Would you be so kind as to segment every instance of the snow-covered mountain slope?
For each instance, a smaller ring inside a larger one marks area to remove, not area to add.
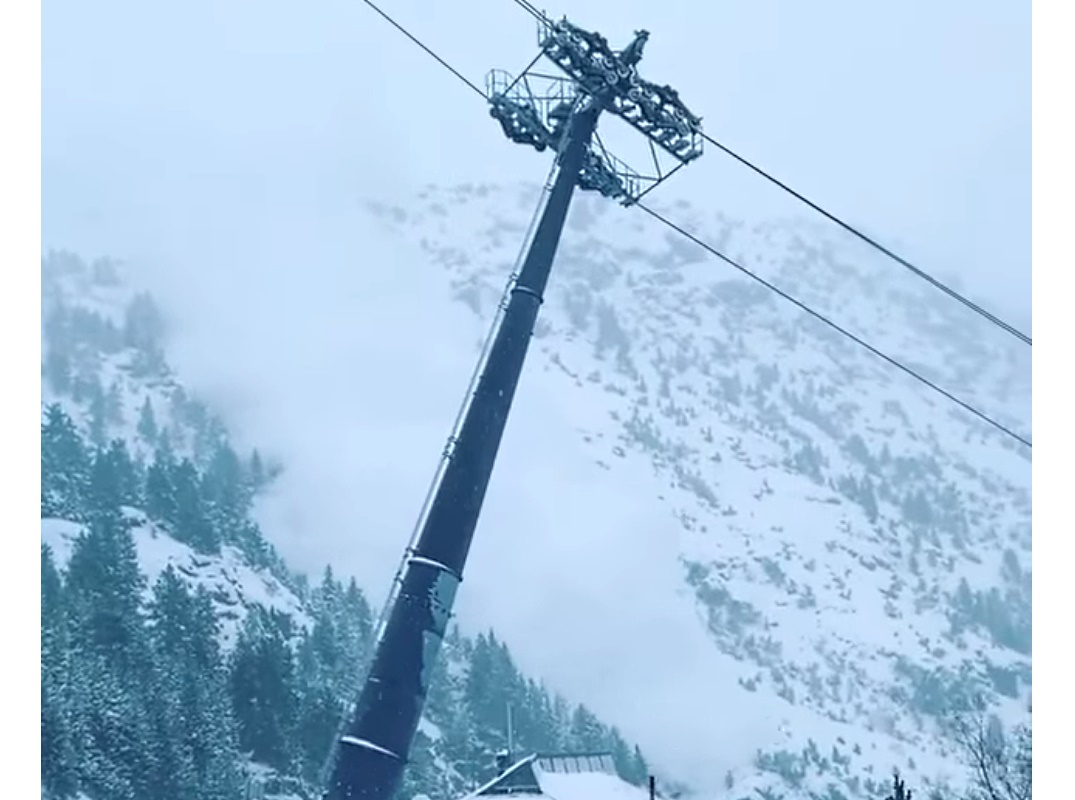
[[[779,777],[823,794],[831,783],[853,797],[871,775],[882,782],[894,765],[922,779],[958,779],[960,770],[940,729],[965,700],[982,699],[1004,718],[1021,714],[1030,685],[1030,452],[644,216],[583,195],[572,208],[499,471],[539,470],[531,427],[553,407],[578,441],[557,452],[572,480],[621,489],[674,551],[680,588],[688,588],[716,655],[691,691],[706,719],[660,723],[664,754],[705,751],[693,737],[710,736],[713,770],[737,798]],[[1030,356],[951,301],[819,227],[790,222],[747,228],[720,216],[704,218],[683,204],[667,213],[722,250],[837,322],[1018,431],[1029,434]],[[463,186],[429,189],[405,205],[370,207],[399,236],[418,243],[447,272],[456,297],[484,319],[491,319],[538,196],[536,187]],[[570,592],[600,568],[600,563],[572,564],[570,546],[553,533],[538,546],[564,554],[559,575],[530,574],[548,592]],[[596,639],[619,601],[582,590],[577,616],[589,616]],[[628,525],[604,546],[655,553],[648,536]],[[509,549],[479,542],[471,574],[487,575]],[[647,594],[647,576],[669,566],[655,561],[623,576],[619,590]],[[525,638],[524,614],[490,613],[511,642]],[[472,578],[490,592],[512,592],[522,573],[498,568],[503,578]],[[531,661],[567,680],[564,669],[530,653]],[[636,604],[670,608],[675,599],[654,595]],[[634,646],[644,644],[659,625],[642,624]],[[621,717],[644,729],[620,694]],[[642,673],[628,669],[641,696],[648,692]],[[612,714],[617,700],[604,695],[598,707]],[[548,634],[539,647],[555,649],[556,634]],[[614,592],[617,582],[596,578],[603,590]],[[593,469],[565,462],[586,457]],[[581,519],[575,538],[589,535]]]
[[[919,786],[965,774],[942,730],[965,701],[982,700],[1004,719],[1018,719],[1030,686],[1030,454],[646,217],[582,195],[573,207],[474,546],[458,613],[464,631],[495,626],[525,669],[592,706],[653,754],[663,772],[685,779],[707,796],[739,800],[761,789],[782,796],[878,797],[894,766]],[[179,313],[189,333],[221,310],[245,348],[234,348],[230,334],[187,352],[187,360],[215,360],[233,399],[228,422],[267,418],[284,455],[305,437],[319,470],[300,465],[262,524],[286,552],[297,527],[304,549],[336,554],[349,566],[385,549],[396,559],[411,518],[387,482],[417,498],[466,375],[450,376],[477,355],[473,333],[491,319],[538,198],[538,187],[463,186],[430,189],[415,198],[367,209],[391,240],[423,252],[385,265],[355,242],[373,265],[308,267],[286,289],[306,291],[324,315],[304,330],[301,301],[235,280],[230,297],[215,283]],[[818,226],[787,222],[752,228],[678,204],[666,210],[673,219],[846,327],[1019,431],[1029,432],[1029,356],[951,302]],[[237,370],[236,354],[255,354],[246,306],[275,298],[267,340],[251,368]],[[427,408],[400,390],[402,380],[445,409],[436,420],[406,416]],[[413,476],[398,471],[398,460],[427,452]],[[460,302],[439,311],[430,283]],[[403,326],[421,328],[417,343],[395,340]],[[257,258],[271,263],[272,235],[266,234]],[[267,284],[275,275],[258,263],[251,273]],[[357,384],[324,379],[342,372],[358,374]],[[353,273],[377,274],[357,292]],[[388,422],[371,413],[395,404]],[[350,326],[371,342],[348,340]],[[418,309],[405,301],[420,286]],[[317,254],[334,252],[321,236]],[[475,316],[464,330],[459,311]]]

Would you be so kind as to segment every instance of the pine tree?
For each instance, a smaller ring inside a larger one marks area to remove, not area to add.
[[[326,757],[330,752],[347,708],[328,686],[307,677],[301,689],[301,704],[295,728],[295,748],[300,756],[302,775],[308,780],[317,781],[325,765]]]
[[[76,644],[99,654],[118,670],[121,677],[144,677],[144,669],[148,662],[141,610],[141,595],[145,581],[140,571],[134,542],[127,526],[105,518],[91,524],[88,530],[76,540],[68,566],[66,583],[75,621]]]
[[[563,733],[553,708],[553,704],[548,692],[542,685],[532,680],[528,680],[525,692],[525,704],[529,712],[529,717],[532,721],[533,731],[525,740],[529,749],[555,752],[563,749]]]
[[[429,787],[443,785],[444,780],[443,768],[437,761],[432,750],[432,740],[420,729],[416,734],[411,750],[399,793],[401,797],[414,797],[427,791]]]
[[[90,521],[101,521],[106,524],[119,525],[122,519],[121,508],[125,501],[123,481],[131,477],[121,475],[122,464],[118,460],[117,455],[111,451],[98,450],[94,455],[90,471],[90,477],[87,495],[87,516]]]
[[[603,749],[607,731],[594,714],[585,705],[578,705],[572,715],[570,733],[570,738],[574,749],[582,751],[599,751]]]
[[[90,797],[120,800],[137,800],[154,796],[153,787],[162,766],[156,758],[156,748],[152,747],[154,728],[146,699],[148,687],[144,681],[121,677],[114,661],[102,652],[79,645],[71,692],[80,721],[83,754],[78,762],[80,788]]]
[[[98,378],[94,376],[92,380],[88,382],[89,414],[88,430],[90,443],[95,447],[100,448],[104,446],[107,440],[108,422],[108,413],[105,393]]]
[[[312,780],[318,776],[347,709],[347,702],[354,697],[356,676],[361,674],[369,647],[370,617],[368,605],[353,580],[345,591],[336,580],[330,567],[325,570],[320,585],[311,593],[310,605],[313,615],[313,624],[304,634],[298,646],[298,664],[300,707],[296,728],[297,748],[301,758],[303,775]]]
[[[472,773],[469,777],[475,780],[487,779],[490,766],[490,750],[480,741],[474,716],[467,707],[462,691],[453,694],[454,707],[450,707],[449,713],[437,720],[443,737],[441,741],[442,754],[449,763],[470,767]],[[431,705],[437,705],[439,692],[433,690],[431,694]],[[443,664],[437,669],[444,670]]]
[[[116,439],[111,442],[105,455],[113,472],[119,500],[122,505],[141,507],[143,503],[142,480],[138,472],[138,468],[132,458],[125,442],[121,439]]]
[[[570,740],[570,732],[571,710],[563,695],[555,694],[552,703],[552,711],[561,732],[562,741],[565,748],[569,748],[573,745]]]
[[[42,507],[41,512],[43,517],[61,517],[77,520],[82,518],[86,495],[88,491],[90,462],[85,445],[71,420],[58,404],[52,404],[46,410],[41,432],[42,464]]]
[[[253,760],[286,771],[293,762],[292,746],[296,721],[298,698],[293,658],[285,633],[290,621],[254,606],[245,621],[231,658],[229,674],[230,693],[238,727],[240,745],[243,751],[250,753]]]
[[[159,457],[147,468],[144,490],[147,514],[155,521],[171,525],[178,517],[178,506],[174,487],[171,480],[172,469],[170,464],[161,461]]]
[[[244,519],[239,524],[238,528],[229,532],[229,540],[237,546],[250,562],[251,566],[258,568],[268,569],[279,578],[284,579],[283,573],[275,569],[278,557],[273,549],[265,540],[256,524],[248,519]]]
[[[78,735],[82,753],[78,763],[81,787],[89,796],[135,800],[152,794],[151,778],[159,771],[154,748],[146,746],[153,738],[152,716],[147,698],[152,696],[152,666],[141,608],[141,595],[144,581],[138,566],[134,542],[127,527],[107,518],[93,521],[88,530],[76,540],[68,566],[65,594],[71,620],[70,650],[72,661],[70,695],[78,722]]]
[[[506,740],[504,729],[507,701],[506,682],[498,655],[498,643],[493,633],[478,635],[471,654],[464,687],[464,698],[468,714],[472,719],[487,756],[505,746]]]
[[[41,766],[42,786],[57,800],[64,800],[73,796],[78,788],[75,710],[68,690],[71,667],[70,659],[68,622],[64,605],[62,580],[54,565],[50,548],[43,545],[41,551]]]
[[[331,565],[326,565],[320,583],[311,595],[311,604],[314,611],[319,612],[327,609],[329,613],[334,613],[338,607],[341,588],[335,578]]]
[[[137,377],[142,377],[160,374],[164,366],[162,346],[163,340],[163,321],[155,303],[147,293],[140,293],[130,302],[126,310],[123,335],[126,346],[133,348],[135,352],[132,361],[132,373]]]
[[[137,425],[137,432],[144,442],[152,446],[157,445],[160,432],[157,423],[152,403],[148,395],[144,401],[139,413],[139,419]]]
[[[124,402],[122,388],[118,380],[114,380],[110,385],[108,392],[105,399],[105,417],[108,424],[115,426],[119,426],[123,424],[125,420],[124,415]]]
[[[247,471],[248,479],[247,477],[248,485],[252,493],[256,493],[264,487],[267,481],[266,472],[259,452],[256,448],[251,455]]]
[[[912,800],[913,794],[911,790],[907,789],[905,783],[896,771],[893,777],[893,789],[891,794],[885,800]]]
[[[235,541],[249,511],[252,495],[245,481],[240,460],[226,440],[221,440],[210,456],[201,482],[202,494],[209,507],[208,512],[212,519],[214,528],[222,533],[222,538],[229,541]]]
[[[343,667],[344,656],[338,628],[339,612],[339,601],[324,606],[317,615],[307,637],[317,670],[325,683],[331,685]]]
[[[156,581],[150,608],[153,647],[159,675],[157,696],[158,723],[166,734],[160,741],[161,754],[172,766],[170,778],[180,791],[179,797],[195,796],[209,800],[224,800],[235,795],[240,779],[237,767],[239,757],[234,719],[228,702],[227,677],[217,639],[218,627],[212,602],[203,590],[192,595],[177,573],[169,566]]]
[[[648,776],[645,772],[638,774],[631,749],[624,740],[619,730],[614,727],[608,733],[608,747],[619,775],[624,780],[636,785],[641,785],[646,782]]]
[[[188,544],[200,553],[219,553],[221,543],[219,533],[209,516],[207,506],[202,493],[202,482],[196,468],[189,459],[183,459],[171,472],[171,483],[174,491],[175,505],[174,516],[171,520],[176,538]]]
[[[628,770],[628,774],[631,779],[637,779],[637,782],[645,782],[649,774],[649,766],[639,747],[636,745],[633,750],[631,764]]]
[[[145,778],[153,797],[162,800],[179,800],[195,794],[199,788],[190,738],[198,733],[197,726],[202,722],[185,704],[180,666],[164,660],[154,670],[153,691],[146,697],[152,735],[143,745],[145,752],[153,759],[155,771]]]
[[[365,596],[359,588],[355,580],[351,578],[341,600],[341,617],[340,634],[346,659],[362,664],[371,653],[374,621],[372,610]]]

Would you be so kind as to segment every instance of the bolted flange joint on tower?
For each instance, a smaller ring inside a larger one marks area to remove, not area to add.
[[[490,111],[513,141],[556,153],[556,176],[543,199],[544,207],[478,370],[478,376],[444,454],[428,502],[421,513],[378,627],[373,656],[362,690],[335,743],[323,796],[328,800],[390,800],[399,788],[460,582],[575,187],[596,192],[630,205],[702,152],[699,119],[687,109],[672,89],[642,80],[636,70],[649,34],[640,30],[624,49],[614,53],[601,35],[583,30],[565,20],[554,23],[544,20],[539,31],[541,54],[556,64],[564,76],[544,75],[529,69],[515,79],[495,71],[488,76]],[[657,174],[643,175],[607,153],[595,131],[602,111],[617,115],[648,139]],[[677,166],[666,172],[659,166],[658,149],[674,158]],[[534,84],[544,82],[544,91],[535,91]]]

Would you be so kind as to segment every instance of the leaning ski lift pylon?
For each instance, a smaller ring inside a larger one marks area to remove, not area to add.
[[[452,614],[452,609],[574,191],[576,186],[631,205],[701,153],[700,119],[691,114],[671,88],[644,81],[636,71],[649,33],[640,30],[624,50],[613,52],[603,37],[565,21],[543,21],[539,29],[540,54],[524,73],[513,79],[498,70],[489,74],[488,87],[490,110],[510,140],[555,153],[555,178],[544,196],[536,228],[478,367],[478,377],[465,400],[458,427],[452,431],[426,505],[421,512],[379,624],[372,661],[360,695],[337,740],[323,797],[329,800],[390,800],[398,789],[423,710],[429,680]],[[607,153],[595,131],[602,112],[616,114],[648,139],[656,174],[637,172]],[[543,55],[567,76],[545,75],[532,69]],[[670,155],[678,164],[669,171],[661,169],[658,150]]]

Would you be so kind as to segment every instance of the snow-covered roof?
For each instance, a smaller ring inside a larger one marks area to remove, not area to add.
[[[543,773],[538,777],[543,795],[559,800],[648,800],[648,791],[623,780],[616,775],[603,772],[580,772],[576,773]]]
[[[616,773],[610,754],[533,754],[518,761],[470,795],[465,800],[508,795],[519,798],[545,797],[554,800],[648,800],[648,791],[622,780]]]

